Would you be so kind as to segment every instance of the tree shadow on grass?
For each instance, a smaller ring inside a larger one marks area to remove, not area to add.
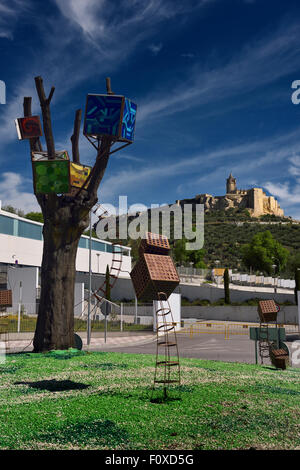
[[[96,448],[104,448],[127,447],[128,449],[129,437],[128,432],[120,427],[110,420],[95,420],[97,421],[83,422],[75,424],[70,424],[70,423],[63,427],[59,427],[48,433],[44,433],[36,437],[38,441],[62,445],[81,445],[90,446]]]
[[[260,385],[258,384],[254,386],[257,389],[262,390],[268,393],[271,393],[283,395],[291,395],[298,396],[300,395],[300,391],[299,391],[288,389],[283,388],[270,385]]]
[[[64,380],[58,381],[55,379],[51,380],[45,380],[33,382],[15,382],[15,385],[26,385],[32,388],[54,392],[58,392],[70,390],[82,390],[87,388],[90,386],[85,384],[77,382],[74,382],[70,380]]]

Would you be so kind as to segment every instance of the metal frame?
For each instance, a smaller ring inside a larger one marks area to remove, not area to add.
[[[181,381],[180,368],[179,353],[176,332],[175,330],[176,326],[176,322],[174,322],[172,311],[168,300],[168,296],[162,292],[158,293],[160,307],[156,312],[156,318],[157,324],[156,329],[157,335],[156,360],[153,386],[152,390],[151,399],[153,398],[153,394],[157,385],[163,385],[163,399],[166,400],[168,396],[168,390],[170,385],[177,384],[180,386]],[[171,348],[175,347],[175,360],[171,360]],[[159,348],[164,348],[164,360],[160,360],[159,357],[161,349]],[[166,322],[166,316],[171,315],[171,321]],[[160,326],[158,324],[159,317],[163,320]],[[163,307],[163,302],[167,302],[167,307]]]
[[[120,111],[120,119],[118,131],[118,135],[116,136],[112,136],[108,134],[102,134],[98,136],[89,135],[84,132],[83,133],[84,136],[91,142],[93,146],[97,149],[97,148],[94,144],[90,139],[94,139],[97,140],[102,138],[103,137],[111,137],[112,140],[120,142],[126,142],[126,144],[118,149],[119,150],[124,147],[133,143],[133,140],[131,141],[122,137],[122,126],[124,114],[125,102],[125,96],[123,95],[117,95],[111,92],[111,93],[102,94],[90,93],[86,96],[86,101],[84,117],[84,123],[85,125],[86,118],[88,98],[90,96],[100,96],[104,97],[111,96],[119,98],[122,98],[122,101]],[[135,131],[135,125],[134,127],[134,133]]]

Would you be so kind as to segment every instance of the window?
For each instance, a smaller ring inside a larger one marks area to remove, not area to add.
[[[0,216],[0,233],[4,234],[13,235],[14,233],[14,220],[13,218],[1,215]]]
[[[18,236],[21,237],[39,240],[42,240],[42,226],[37,225],[29,223],[30,222],[24,222],[19,220],[18,223]]]
[[[92,250],[100,251],[104,252],[106,251],[106,247],[104,243],[100,242],[95,242],[97,241],[92,240]]]
[[[87,242],[89,241],[85,238],[83,238],[81,237],[79,241],[79,243],[78,247],[83,248],[87,248],[88,246]]]

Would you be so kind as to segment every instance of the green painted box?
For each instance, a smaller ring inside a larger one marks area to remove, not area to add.
[[[56,160],[32,161],[33,170],[34,192],[37,194],[48,194],[53,193],[57,194],[70,193],[70,164],[69,160],[59,159],[60,160]]]

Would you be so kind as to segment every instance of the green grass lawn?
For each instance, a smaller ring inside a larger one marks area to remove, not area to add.
[[[269,366],[226,363],[193,359],[181,359],[182,386],[173,390],[171,394],[172,399],[164,403],[152,403],[150,399],[154,368],[154,357],[150,355],[121,354],[108,352],[63,354],[56,352],[44,354],[21,354],[9,355],[5,363],[0,365],[0,449],[170,449],[247,449],[251,447],[259,449],[300,449],[300,369],[276,370]]]

